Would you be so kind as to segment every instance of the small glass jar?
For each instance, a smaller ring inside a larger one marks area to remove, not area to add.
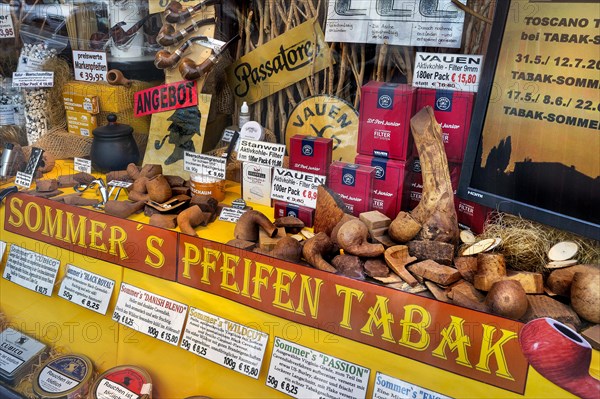
[[[224,200],[226,195],[225,191],[226,181],[209,176],[198,174],[192,174],[190,177],[190,188],[193,195],[200,196],[210,196],[220,202]]]

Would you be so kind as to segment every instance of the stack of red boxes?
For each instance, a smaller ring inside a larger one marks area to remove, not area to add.
[[[474,98],[474,93],[466,92],[438,90],[432,89],[419,89],[417,96],[417,111],[428,105],[433,108],[436,120],[440,124],[442,131],[442,136],[449,165],[452,187],[455,194],[455,203],[459,224],[471,228],[475,233],[480,233],[490,208],[460,198],[456,195],[465,149],[470,127]],[[410,165],[407,170],[406,179],[407,191],[404,197],[403,209],[410,210],[414,208],[421,199],[422,187],[422,177],[416,148],[413,144]]]
[[[356,164],[372,166],[376,169],[375,179],[373,185],[372,205],[371,209],[378,210],[393,219],[401,209],[404,188],[405,166],[412,149],[412,136],[410,132],[410,120],[415,111],[416,97],[416,89],[408,85],[377,82],[370,82],[362,87],[361,96],[359,136],[357,149],[359,153],[355,160]]]
[[[358,217],[362,213],[372,210],[373,190],[375,175],[375,168],[368,166],[337,161],[330,165],[328,180],[328,187],[340,196],[353,215]]]
[[[300,135],[295,135],[290,138],[290,146],[289,150],[290,158],[290,169],[297,170],[318,175],[328,176],[328,172],[332,159],[332,154],[333,140],[329,138]],[[274,201],[274,206],[275,218],[287,216],[294,216],[303,221],[306,226],[311,227],[314,222],[314,209],[300,205],[292,204],[282,201]]]

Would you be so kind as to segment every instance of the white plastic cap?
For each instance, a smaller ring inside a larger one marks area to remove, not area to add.
[[[247,113],[249,112],[249,108],[247,102],[244,101],[242,105],[240,110],[242,114],[243,113]]]

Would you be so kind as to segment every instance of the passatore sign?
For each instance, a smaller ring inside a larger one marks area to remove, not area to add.
[[[136,117],[187,107],[198,105],[197,86],[196,81],[181,81],[179,82],[153,87],[135,93],[134,98],[134,114]]]
[[[283,318],[324,330],[468,377],[518,393],[524,393],[528,365],[518,344],[518,333],[521,323],[474,311],[372,284],[368,284],[340,276],[190,236],[180,234],[177,282],[221,296]]]
[[[4,224],[5,230],[57,246],[78,253],[169,280],[176,280],[176,262],[177,232],[167,230],[85,209],[76,208],[62,203],[19,193],[7,197]]]

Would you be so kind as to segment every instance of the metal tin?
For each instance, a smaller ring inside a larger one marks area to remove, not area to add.
[[[34,365],[45,351],[47,346],[33,338],[26,335],[12,328],[6,328],[0,335],[0,380],[11,385],[17,384],[22,377],[29,373]]]
[[[33,391],[38,398],[49,399],[74,399],[78,397],[84,397],[87,393],[90,386],[93,373],[93,365],[90,359],[83,355],[77,354],[69,354],[50,359],[35,372],[33,380]]]
[[[136,399],[141,397],[141,395],[147,395],[151,398],[152,388],[152,383],[150,375],[143,369],[135,366],[127,365],[114,367],[108,370],[99,376],[94,383],[92,388],[89,393],[88,399]]]

